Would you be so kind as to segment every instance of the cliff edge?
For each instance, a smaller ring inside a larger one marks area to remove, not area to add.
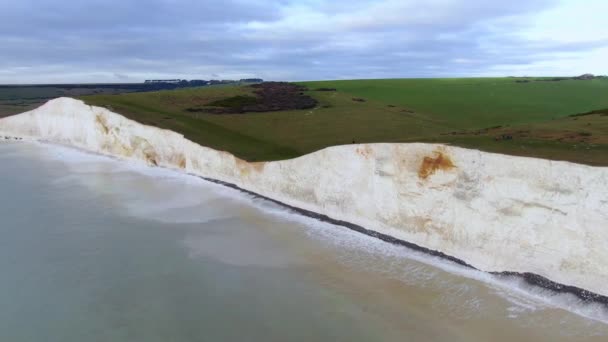
[[[152,165],[171,168],[226,183],[347,226],[359,227],[368,234],[401,241],[488,272],[523,274],[541,285],[574,293],[583,298],[599,298],[608,304],[608,205],[608,168],[587,166],[570,163],[495,154],[436,144],[377,144],[334,146],[291,160],[254,163],[245,162],[228,153],[200,146],[171,131],[143,125],[103,108],[89,106],[81,101],[60,97],[35,110],[0,120],[0,139],[24,138],[52,142],[116,157],[140,160]]]

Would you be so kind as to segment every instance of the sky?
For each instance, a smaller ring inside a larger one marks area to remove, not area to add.
[[[526,76],[566,76],[587,73],[608,74],[608,25],[605,18],[608,11],[608,0],[257,0],[61,0],[0,0],[0,84],[92,82],[140,82],[146,79],[235,79],[255,77],[285,81],[376,78]]]

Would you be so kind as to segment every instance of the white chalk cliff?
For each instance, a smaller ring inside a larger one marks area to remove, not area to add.
[[[458,258],[481,270],[495,272],[531,272],[562,284],[579,287],[608,297],[608,168],[587,166],[570,163],[502,155],[434,144],[379,144],[335,146],[291,160],[248,164],[228,153],[200,146],[171,131],[143,125],[103,108],[89,106],[78,100],[60,97],[35,110],[0,120],[0,137],[18,137],[59,143],[98,153],[143,161],[234,184],[242,188],[293,206],[345,221]]]

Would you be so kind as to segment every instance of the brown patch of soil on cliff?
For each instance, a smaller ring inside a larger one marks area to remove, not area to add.
[[[158,166],[157,157],[157,156],[155,152],[145,152],[144,155],[145,159],[149,164],[154,166]]]
[[[187,165],[187,162],[185,156],[182,154],[180,154],[176,156],[178,167],[182,169],[185,169]]]
[[[98,114],[97,114],[95,118],[95,122],[100,126],[100,128],[105,132],[103,133],[107,135],[109,132],[109,128],[107,124],[106,119],[102,116]]]
[[[442,151],[434,151],[435,157],[425,156],[421,164],[418,173],[420,179],[426,179],[433,174],[438,170],[442,170],[446,171],[455,168],[455,166],[449,157]]]
[[[371,147],[367,145],[364,146],[356,148],[357,155],[358,154],[366,159],[370,159],[369,158],[373,153],[373,151]]]
[[[259,173],[263,171],[265,167],[266,163],[267,162],[249,162],[236,158],[235,160],[236,164],[241,176],[246,176],[252,173],[252,172],[257,173]]]
[[[257,172],[262,172],[264,170],[266,162],[253,162],[249,164],[251,165],[251,167]]]

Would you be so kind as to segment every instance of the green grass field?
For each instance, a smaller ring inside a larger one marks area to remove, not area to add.
[[[421,79],[336,81],[299,83],[310,88],[306,93],[320,102],[315,109],[241,114],[213,114],[188,112],[186,108],[199,107],[236,96],[252,96],[252,89],[245,87],[194,88],[181,90],[113,95],[82,96],[88,104],[103,106],[143,123],[182,132],[187,138],[203,145],[230,152],[246,160],[274,160],[296,157],[331,145],[380,142],[438,142],[499,153],[564,160],[594,165],[608,165],[608,115],[597,114],[575,117],[570,115],[608,107],[608,79],[518,83],[512,78],[487,78],[483,79]],[[314,91],[321,88],[337,88],[337,91]],[[507,135],[512,138],[507,140],[496,138]],[[364,98],[364,102],[353,101],[353,98]]]
[[[542,120],[547,120],[581,112],[608,107],[608,79],[597,79],[584,81],[574,80],[555,82],[542,82],[516,83],[514,78],[469,78],[465,79],[418,79],[372,80],[317,82],[303,83],[312,88],[326,87],[335,88],[346,93],[384,103],[402,106],[436,117],[452,127],[461,129],[480,128],[503,124],[515,124],[535,122]]]

